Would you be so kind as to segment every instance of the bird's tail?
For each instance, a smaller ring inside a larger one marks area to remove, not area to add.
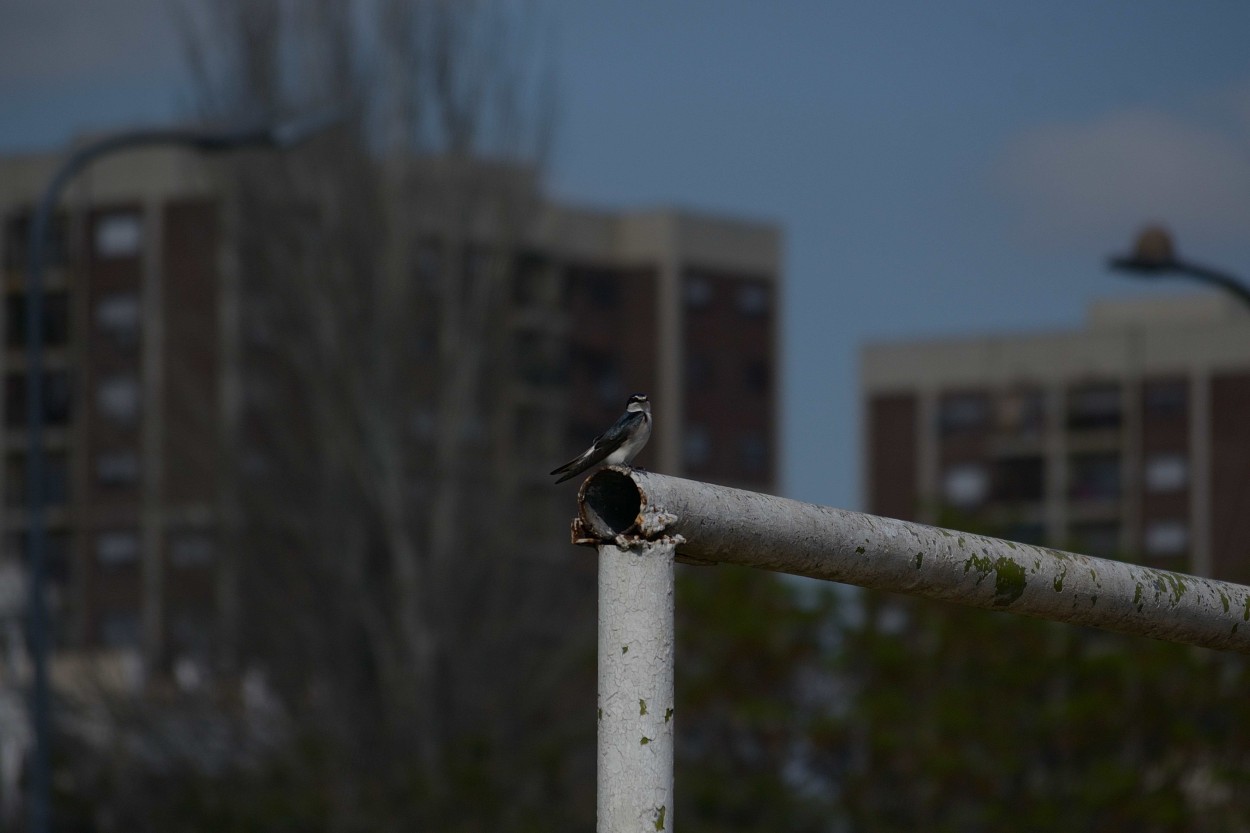
[[[559,483],[571,478],[577,474],[576,465],[582,461],[584,455],[580,455],[571,460],[550,472],[550,475],[564,474],[564,476],[558,479],[555,483]]]

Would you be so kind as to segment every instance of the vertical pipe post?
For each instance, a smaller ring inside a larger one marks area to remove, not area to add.
[[[599,545],[598,718],[597,830],[601,833],[649,833],[672,830],[673,807],[674,707],[674,561],[676,542],[667,539],[653,542],[638,541],[626,549],[610,544]]]

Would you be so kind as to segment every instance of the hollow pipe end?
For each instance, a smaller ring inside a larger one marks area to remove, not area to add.
[[[574,523],[575,543],[595,544],[637,531],[647,502],[645,494],[637,481],[634,470],[625,466],[610,466],[598,470],[583,482],[578,492],[578,516]]]
[[[654,505],[647,489],[648,480],[654,476],[631,467],[618,465],[601,468],[583,481],[578,493],[578,515],[572,522],[572,542],[577,545],[596,546],[605,543],[621,545],[633,542],[671,540],[680,545],[687,541],[683,536],[672,534],[671,524],[678,518],[663,511],[659,505]],[[679,549],[675,559],[682,563],[699,566],[710,566],[718,562],[687,555]]]

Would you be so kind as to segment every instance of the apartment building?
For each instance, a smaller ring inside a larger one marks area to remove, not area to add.
[[[562,264],[568,326],[569,448],[576,453],[619,415],[630,392],[647,392],[652,397],[656,429],[638,464],[663,472],[763,491],[776,490],[778,449],[779,312],[781,281],[780,236],[775,226],[674,210],[627,213],[596,212],[556,207],[545,233]]]
[[[1250,582],[1250,312],[1221,295],[1098,302],[1091,307],[1085,327],[1077,331],[926,340],[870,345],[861,354],[865,495],[869,512],[907,519],[962,523],[995,535],[1242,582]]]
[[[219,429],[244,403],[237,365],[244,322],[231,272],[234,259],[219,177],[196,155],[176,149],[149,149],[105,159],[73,181],[55,225],[47,282],[45,418],[56,638],[61,646],[132,648],[169,657],[208,652],[213,620],[234,603],[221,571]],[[678,210],[615,212],[548,204],[514,264],[506,332],[512,366],[495,430],[508,439],[499,455],[524,469],[525,490],[539,496],[552,493],[547,470],[582,448],[618,416],[630,392],[648,392],[654,403],[657,429],[639,464],[662,471],[768,490],[777,485],[781,236],[775,226]],[[0,158],[0,252],[7,305],[0,368],[5,377],[3,558],[20,563],[24,555],[25,447],[24,274],[30,209],[61,157],[45,154]],[[527,532],[563,544],[572,507],[568,493],[554,490]]]

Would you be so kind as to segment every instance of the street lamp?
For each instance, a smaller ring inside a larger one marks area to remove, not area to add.
[[[1244,304],[1250,307],[1250,287],[1233,275],[1216,269],[1187,261],[1177,256],[1171,236],[1167,229],[1159,225],[1145,227],[1138,237],[1131,255],[1109,258],[1109,267],[1141,279],[1152,279],[1170,276],[1186,277],[1196,281],[1214,285],[1231,294]]]
[[[49,228],[54,210],[66,185],[93,161],[115,152],[156,145],[183,146],[208,154],[252,147],[286,150],[343,121],[345,115],[336,110],[282,123],[236,126],[224,129],[198,128],[161,128],[132,130],[108,136],[79,148],[57,169],[45,189],[32,217],[28,241],[29,256],[25,319],[27,331],[27,484],[29,571],[28,647],[33,673],[30,707],[35,751],[31,762],[28,819],[30,833],[47,833],[50,821],[50,694],[48,676],[49,618],[45,603],[46,575],[45,464],[43,442],[43,346],[44,274]]]

